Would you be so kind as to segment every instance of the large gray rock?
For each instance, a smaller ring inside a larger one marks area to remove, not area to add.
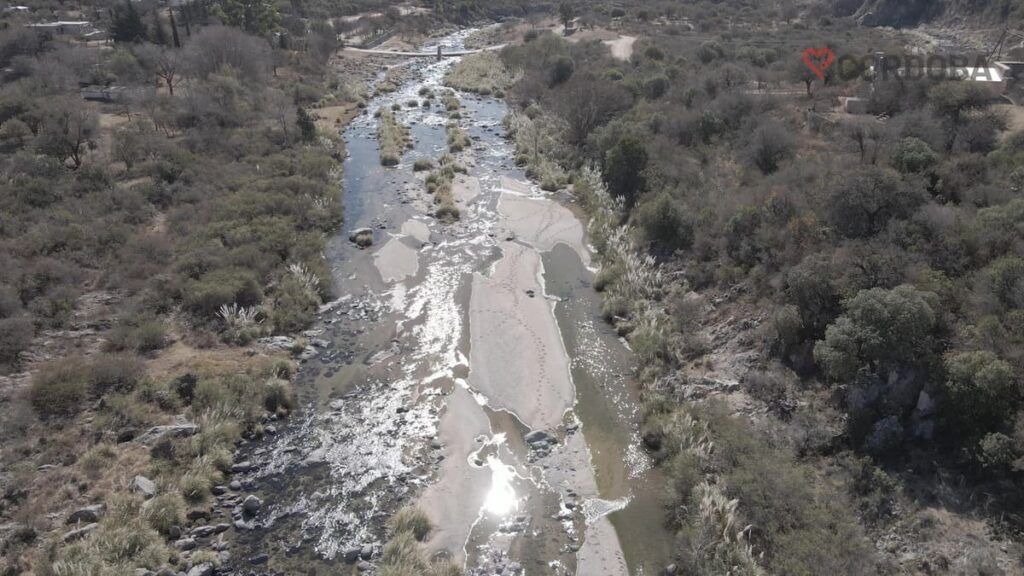
[[[253,495],[249,495],[243,500],[242,507],[244,512],[250,515],[254,515],[259,512],[263,502],[257,497]]]
[[[147,446],[151,446],[164,437],[179,438],[189,437],[198,433],[199,429],[198,425],[191,423],[155,426],[135,438],[135,442],[140,443]]]
[[[373,230],[370,228],[359,228],[351,232],[349,236],[349,240],[361,247],[367,247],[373,244]]]
[[[214,566],[210,563],[202,563],[193,567],[187,572],[187,576],[212,576],[214,572]]]
[[[74,512],[66,519],[66,524],[89,523],[95,523],[102,517],[105,511],[105,504],[97,504],[78,509]]]
[[[133,480],[131,487],[133,491],[142,495],[147,499],[155,496],[157,488],[153,481],[141,475],[137,475]]]
[[[526,443],[532,446],[541,444],[554,443],[555,441],[554,437],[542,430],[534,430],[527,434],[524,439]]]

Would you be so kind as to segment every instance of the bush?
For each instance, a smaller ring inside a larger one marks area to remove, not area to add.
[[[31,319],[27,314],[10,318],[0,318],[0,364],[13,363],[18,359],[19,354],[31,345],[34,334],[34,327]]]
[[[791,131],[783,125],[776,122],[769,121],[762,124],[754,131],[748,151],[748,156],[750,160],[762,173],[769,174],[778,170],[780,163],[793,155],[796,143]]]
[[[920,291],[910,285],[902,285],[890,290],[879,288],[861,291],[845,305],[846,312],[827,328],[825,338],[814,346],[814,356],[829,379],[835,382],[850,382],[867,373],[885,375],[891,370],[899,370],[922,364],[931,355],[934,344],[933,333],[937,320],[936,312],[937,300],[934,294]]]
[[[944,364],[948,376],[943,388],[946,398],[946,418],[959,434],[971,438],[1006,427],[1014,412],[1014,408],[1022,397],[1020,385],[1011,365],[988,351],[955,352],[946,356]]]
[[[637,226],[645,242],[650,243],[670,252],[680,249],[687,249],[692,245],[694,238],[693,223],[686,218],[684,211],[668,192],[664,191],[650,198],[646,199],[638,207],[636,214]]]
[[[418,159],[414,161],[413,169],[415,172],[419,172],[433,169],[434,166],[432,161],[428,159]]]
[[[164,535],[169,535],[173,527],[184,524],[186,503],[180,494],[172,492],[165,492],[154,497],[147,505],[145,509],[145,518],[148,525],[158,532]]]
[[[131,350],[141,353],[152,352],[166,347],[168,343],[167,328],[164,322],[158,319],[144,319],[134,322],[125,322],[112,329],[108,336],[107,345],[109,349],[118,351]]]
[[[431,525],[429,520],[423,512],[410,506],[401,509],[394,514],[389,521],[388,525],[390,533],[394,535],[399,535],[403,533],[407,533],[413,536],[416,541],[424,541],[431,529]]]
[[[144,366],[140,360],[132,356],[124,354],[101,354],[94,357],[88,365],[88,376],[91,394],[98,399],[110,393],[126,393],[132,391],[144,374]]]
[[[893,167],[903,173],[917,173],[926,171],[936,165],[939,159],[937,154],[922,140],[912,137],[900,140],[892,154],[891,159]]]
[[[185,308],[192,313],[205,319],[213,319],[221,307],[236,304],[247,307],[259,304],[264,296],[253,272],[242,268],[226,268],[207,273],[198,280],[193,280],[186,285],[183,296]]]
[[[86,361],[79,356],[47,363],[32,378],[29,388],[29,396],[30,402],[39,415],[44,418],[73,416],[82,410],[89,394],[89,380]]]

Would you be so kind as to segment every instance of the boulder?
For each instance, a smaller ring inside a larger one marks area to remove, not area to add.
[[[254,566],[259,565],[266,564],[269,559],[269,555],[265,553],[261,553],[249,558],[249,563]]]
[[[231,473],[245,473],[250,471],[254,469],[253,464],[249,461],[245,461],[231,465]]]
[[[554,437],[542,430],[534,430],[525,435],[524,441],[532,446],[541,444],[554,443],[555,441]]]
[[[257,497],[253,495],[249,495],[244,500],[242,504],[242,508],[244,512],[250,515],[254,515],[259,512],[263,502]]]
[[[364,248],[373,245],[373,230],[370,228],[359,228],[351,232],[349,236],[349,240],[359,246]]]
[[[199,431],[198,425],[191,423],[184,423],[182,424],[164,425],[151,427],[150,429],[136,437],[133,441],[147,446],[151,446],[165,437],[170,438],[182,438],[194,435]]]
[[[195,549],[197,545],[196,541],[192,538],[184,538],[178,540],[174,542],[174,547],[184,551],[189,551]]]
[[[133,480],[131,487],[132,491],[136,492],[142,495],[146,498],[152,498],[156,493],[156,486],[153,481],[141,475],[137,475]]]
[[[98,522],[105,512],[105,504],[97,504],[79,509],[73,512],[66,520],[66,524],[86,523],[86,524]]]
[[[209,510],[203,509],[193,509],[188,511],[186,515],[187,519],[191,521],[202,520],[207,520],[210,518],[210,514]]]
[[[353,547],[345,550],[344,554],[344,558],[345,562],[350,563],[355,563],[360,557],[361,552],[361,548],[357,547]]]
[[[187,576],[213,576],[214,572],[214,566],[210,563],[202,563],[192,567],[187,573]]]
[[[373,557],[374,548],[371,544],[367,544],[361,547],[360,554],[360,558],[363,560],[369,560]]]

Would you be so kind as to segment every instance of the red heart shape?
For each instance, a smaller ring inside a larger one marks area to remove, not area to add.
[[[828,47],[823,47],[819,48],[808,48],[803,51],[803,62],[820,80],[825,81],[825,73],[835,60],[835,55],[832,49]]]

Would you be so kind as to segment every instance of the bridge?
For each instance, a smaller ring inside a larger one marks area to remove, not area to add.
[[[479,49],[470,49],[443,51],[441,46],[437,47],[436,51],[391,51],[391,50],[348,47],[343,48],[343,52],[366,54],[390,56],[405,57],[435,58],[439,60],[446,57],[457,57],[482,52],[499,50],[503,48],[506,44],[502,44]]]

